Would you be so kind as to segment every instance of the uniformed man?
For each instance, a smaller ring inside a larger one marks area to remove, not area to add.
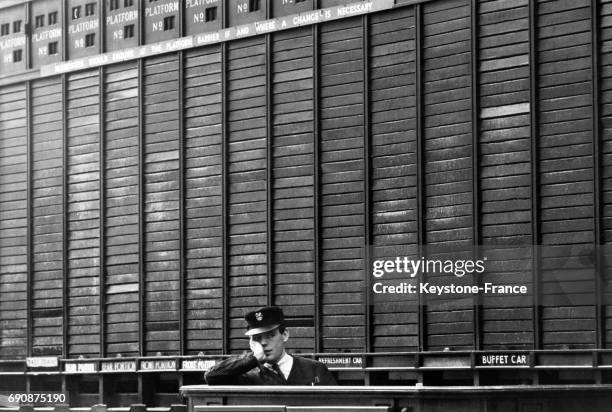
[[[324,364],[317,361],[297,356],[289,355],[285,350],[285,345],[289,338],[289,333],[284,324],[284,316],[282,310],[277,307],[267,307],[248,313],[245,317],[249,328],[245,334],[250,337],[250,345],[251,351],[244,356],[228,358],[211,368],[204,376],[209,385],[313,385],[337,385],[334,377]]]

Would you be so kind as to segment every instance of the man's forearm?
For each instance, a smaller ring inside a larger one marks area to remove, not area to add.
[[[259,364],[256,358],[251,353],[240,357],[231,357],[222,361],[210,369],[205,374],[206,382],[210,385],[214,385],[235,384],[238,377],[243,374],[258,366]]]

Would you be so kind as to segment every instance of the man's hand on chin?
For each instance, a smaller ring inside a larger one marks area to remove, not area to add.
[[[252,352],[255,357],[259,362],[263,362],[265,360],[266,356],[263,348],[261,344],[251,338],[249,342],[249,345]]]

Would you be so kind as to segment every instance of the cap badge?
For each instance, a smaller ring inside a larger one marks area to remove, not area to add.
[[[256,314],[255,312],[255,317],[257,321],[261,322],[263,320],[263,316],[261,312],[257,312]]]

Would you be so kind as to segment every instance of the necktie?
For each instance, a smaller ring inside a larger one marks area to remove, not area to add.
[[[286,379],[280,368],[277,363],[275,363],[271,365],[274,372],[279,375],[279,377],[284,381],[282,382],[286,382]]]

